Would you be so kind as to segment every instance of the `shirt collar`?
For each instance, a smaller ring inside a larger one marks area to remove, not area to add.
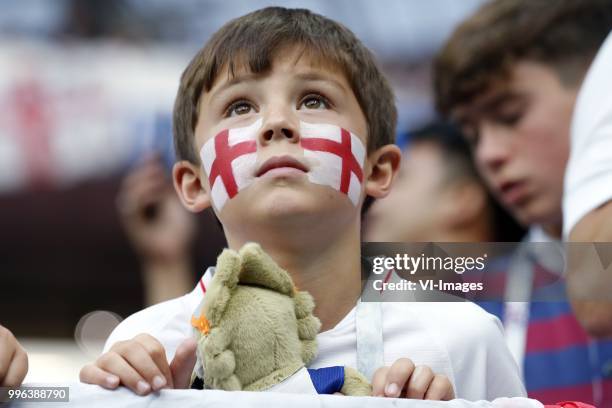
[[[209,286],[215,271],[215,267],[208,267],[202,276],[198,281],[195,287],[190,294],[200,296],[204,294]]]

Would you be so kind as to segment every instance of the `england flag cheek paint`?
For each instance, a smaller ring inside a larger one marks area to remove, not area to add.
[[[327,186],[347,196],[351,203],[356,206],[359,202],[363,180],[363,168],[366,151],[360,139],[349,131],[335,125],[300,122],[299,136],[304,158],[297,158],[308,162],[307,178],[312,183]],[[227,201],[234,198],[241,191],[250,186],[256,179],[255,174],[259,165],[258,156],[265,147],[258,146],[257,138],[262,126],[262,120],[260,119],[249,126],[224,130],[205,143],[200,152],[202,162],[210,184],[212,204],[220,212]]]
[[[308,179],[313,183],[325,185],[347,195],[353,205],[358,206],[363,180],[363,168],[366,151],[364,146],[359,137],[345,129],[334,125],[326,124],[316,124],[300,122],[300,142],[304,150],[304,155],[308,159],[311,169],[308,174]]]
[[[211,188],[211,199],[214,207],[220,212],[228,199],[234,198],[239,192],[253,183],[257,160],[257,136],[263,120],[259,119],[248,127],[228,129],[222,131],[205,143],[200,153],[205,172],[208,176],[209,184]]]

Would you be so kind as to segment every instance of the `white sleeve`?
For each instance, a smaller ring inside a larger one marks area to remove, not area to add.
[[[579,220],[591,211],[612,199],[612,58],[612,34],[610,34],[600,50],[586,76],[578,96],[572,121],[571,136],[571,152],[565,176],[565,188],[563,200],[564,236],[566,237]]]
[[[499,319],[495,315],[487,314],[490,322],[487,326],[486,334],[484,335],[488,338],[487,345],[488,349],[487,356],[487,391],[489,400],[505,396],[528,396],[516,362],[507,346],[503,332],[503,327]]]
[[[130,316],[117,326],[106,341],[104,348],[104,352],[108,351],[112,345],[119,341],[128,340],[142,333],[146,333],[157,339],[165,348],[168,361],[171,361],[179,344],[184,340],[192,335],[192,331],[190,323],[191,316],[194,309],[190,304],[194,303],[189,294],[182,297],[163,302],[152,306],[138,312]]]
[[[447,333],[446,337],[453,340],[447,344],[455,372],[456,387],[469,395],[471,400],[484,399],[490,401],[502,397],[523,397],[527,395],[517,366],[506,344],[503,334],[503,328],[498,318],[488,313],[473,303],[458,303],[455,307],[463,315],[457,318],[460,328],[455,323],[444,326],[455,333]]]

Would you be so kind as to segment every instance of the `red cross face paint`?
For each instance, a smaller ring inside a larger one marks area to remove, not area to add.
[[[257,135],[263,121],[260,119],[249,126],[241,128],[227,129],[222,131],[205,143],[200,152],[203,165],[211,187],[211,200],[217,210],[221,211],[227,200],[235,197],[239,191],[249,186],[254,181],[257,158]]]
[[[314,124],[300,121],[300,142],[304,150],[304,155],[310,166],[310,170],[307,176],[312,183],[326,185],[347,195],[353,205],[358,206],[363,180],[363,166],[366,152],[363,144],[359,138],[347,130],[337,126],[328,124]]]
[[[363,180],[363,166],[365,158],[365,148],[359,137],[346,130],[335,125],[300,122],[300,144],[304,151],[304,159],[308,167],[307,178],[312,183],[328,186],[346,195],[354,205],[358,206]],[[262,125],[262,120],[260,119],[247,127],[224,130],[205,143],[200,152],[204,168],[209,180],[212,202],[217,211],[221,211],[226,202],[254,182],[256,172],[261,164],[257,159],[258,144],[257,137]]]

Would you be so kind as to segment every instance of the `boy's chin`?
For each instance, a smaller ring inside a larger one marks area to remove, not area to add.
[[[534,225],[544,225],[558,222],[561,217],[561,210],[559,206],[552,202],[541,199],[539,200],[533,200],[527,203],[522,207],[511,211],[520,224],[527,226]]]
[[[230,203],[235,205],[228,205],[221,216],[228,221],[233,219],[245,225],[250,224],[255,224],[259,227],[284,227],[299,226],[303,228],[313,227],[313,223],[319,224],[345,216],[357,211],[348,198],[343,194],[321,186],[312,186],[320,194],[315,194],[311,191],[304,191],[299,189],[285,188],[271,189],[256,196],[236,197],[242,202]]]

